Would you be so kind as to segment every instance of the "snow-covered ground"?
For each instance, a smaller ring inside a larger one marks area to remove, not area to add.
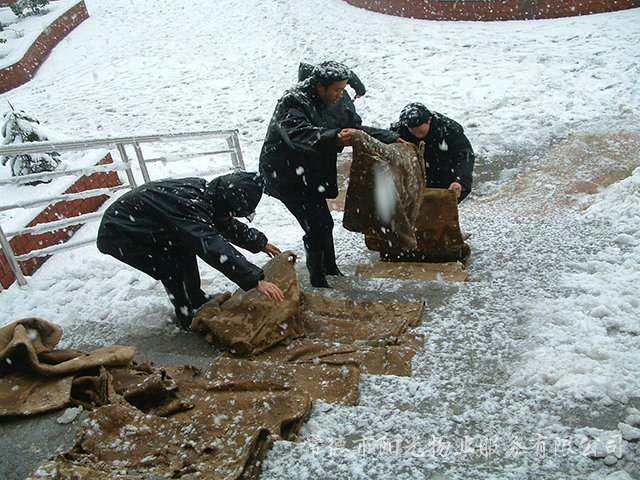
[[[296,79],[298,62],[336,59],[353,67],[368,88],[367,95],[355,103],[366,124],[388,126],[407,102],[418,101],[461,122],[478,155],[476,190],[460,209],[463,229],[472,233],[470,279],[427,313],[428,321],[416,330],[428,336],[426,350],[415,358],[413,384],[383,377],[364,377],[359,407],[315,409],[298,446],[280,442],[268,457],[264,478],[324,478],[338,478],[426,478],[444,465],[453,470],[449,478],[466,478],[464,464],[458,477],[451,457],[425,460],[407,455],[366,457],[353,450],[310,448],[317,439],[380,438],[404,439],[399,428],[450,439],[462,433],[453,427],[485,421],[475,435],[488,435],[492,425],[526,425],[530,448],[538,435],[556,432],[556,440],[595,438],[598,411],[585,412],[590,430],[570,428],[556,407],[565,412],[591,401],[594,409],[620,406],[622,423],[640,394],[640,197],[639,113],[640,99],[640,9],[584,17],[520,22],[433,22],[390,17],[353,8],[337,0],[299,0],[154,2],[85,0],[91,17],[71,33],[54,51],[31,82],[2,96],[62,135],[77,139],[138,134],[239,128],[247,168],[256,169],[261,142],[277,99]],[[22,288],[15,286],[0,294],[0,326],[26,316],[38,316],[68,328],[87,319],[115,328],[161,328],[171,335],[170,306],[161,287],[149,278],[88,247],[55,256]],[[562,178],[582,175],[582,157],[567,165],[553,161],[550,151],[568,144],[588,156],[594,176],[622,163],[628,168],[626,178],[592,194],[563,189]],[[279,202],[264,197],[254,223],[280,248],[302,252],[301,230]],[[339,264],[349,273],[369,258],[360,235],[344,231],[335,213]],[[561,478],[584,478],[593,459],[575,454],[576,464],[556,456],[558,470],[577,469]],[[210,291],[234,288],[219,272],[202,267],[204,287]],[[392,408],[412,398],[416,409],[441,400],[437,414],[416,416],[409,407]],[[464,402],[471,390],[490,385],[492,396],[482,403]],[[530,424],[541,399],[550,403],[547,421]],[[532,478],[513,460],[509,478]],[[376,286],[387,291],[403,290],[401,283],[388,281]],[[500,403],[503,398],[526,394],[526,400]],[[593,137],[608,144],[590,152]],[[246,255],[258,264],[267,262],[265,255]],[[79,235],[94,235],[96,226],[85,227]],[[638,471],[637,457],[622,460]],[[631,478],[611,467],[612,478]],[[468,407],[452,414],[457,400]],[[500,197],[514,184],[513,195]],[[109,342],[94,335],[92,343]]]

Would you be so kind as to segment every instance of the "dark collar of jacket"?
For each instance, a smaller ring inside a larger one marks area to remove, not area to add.
[[[308,100],[313,107],[320,112],[322,112],[326,106],[320,97],[317,91],[316,86],[313,82],[311,78],[310,78],[300,83],[296,86],[299,87],[300,91]]]

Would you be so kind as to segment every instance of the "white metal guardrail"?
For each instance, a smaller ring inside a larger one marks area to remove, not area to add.
[[[98,172],[126,172],[126,183],[116,187],[95,189],[77,193],[62,194],[27,200],[1,199],[0,212],[43,205],[51,205],[61,201],[110,195],[119,190],[135,188],[137,183],[131,161],[127,152],[127,147],[133,148],[143,183],[150,181],[149,165],[158,162],[166,163],[179,162],[195,158],[226,154],[230,156],[232,170],[246,170],[236,130],[219,130],[168,134],[151,135],[58,142],[37,142],[5,146],[0,146],[0,156],[50,152],[83,151],[96,149],[117,150],[121,161],[89,167],[41,173],[0,179],[0,185],[14,184],[19,185],[67,176],[78,177]],[[101,217],[100,213],[88,213],[73,217],[6,232],[0,227],[0,245],[19,285],[26,285],[26,279],[20,267],[20,262],[93,243],[95,239],[68,242],[35,250],[22,255],[15,255],[9,242],[11,238],[24,234],[37,234],[56,231],[69,226],[83,224]],[[209,150],[192,150],[178,154],[168,154],[152,158],[145,158],[142,145],[185,141],[221,139],[226,141],[226,147]],[[200,176],[207,172],[198,172]]]

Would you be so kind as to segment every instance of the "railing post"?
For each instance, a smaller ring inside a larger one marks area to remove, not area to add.
[[[231,158],[234,169],[239,170],[246,170],[246,168],[243,159],[239,141],[238,137],[237,130],[227,137],[227,143],[230,149],[232,149]]]
[[[139,143],[136,141],[133,145],[139,165],[142,173],[143,179],[145,183],[150,181],[150,178],[146,163]]]
[[[25,286],[27,283],[19,264],[17,260],[6,236],[0,225],[0,245],[1,245],[10,267],[14,274],[16,278],[16,280],[20,286]]]
[[[130,162],[127,155],[124,145],[121,143],[117,143],[117,148],[123,162],[129,167],[125,170],[130,184],[134,189],[137,185],[133,173],[130,166]]]

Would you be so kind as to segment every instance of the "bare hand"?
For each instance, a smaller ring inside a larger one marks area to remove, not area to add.
[[[259,292],[266,296],[269,301],[277,303],[284,300],[284,294],[280,288],[276,285],[270,282],[260,280],[256,288]]]
[[[266,253],[268,255],[272,258],[282,253],[280,249],[277,247],[269,243],[268,242],[262,250],[262,252]]]
[[[352,138],[351,134],[354,129],[349,128],[345,128],[340,131],[337,136],[337,147],[351,146],[352,144]]]
[[[411,143],[407,141],[400,137],[399,137],[396,143],[405,144]]]
[[[456,194],[456,198],[459,198],[462,192],[462,185],[458,182],[454,182],[450,184],[449,190],[452,191]]]

